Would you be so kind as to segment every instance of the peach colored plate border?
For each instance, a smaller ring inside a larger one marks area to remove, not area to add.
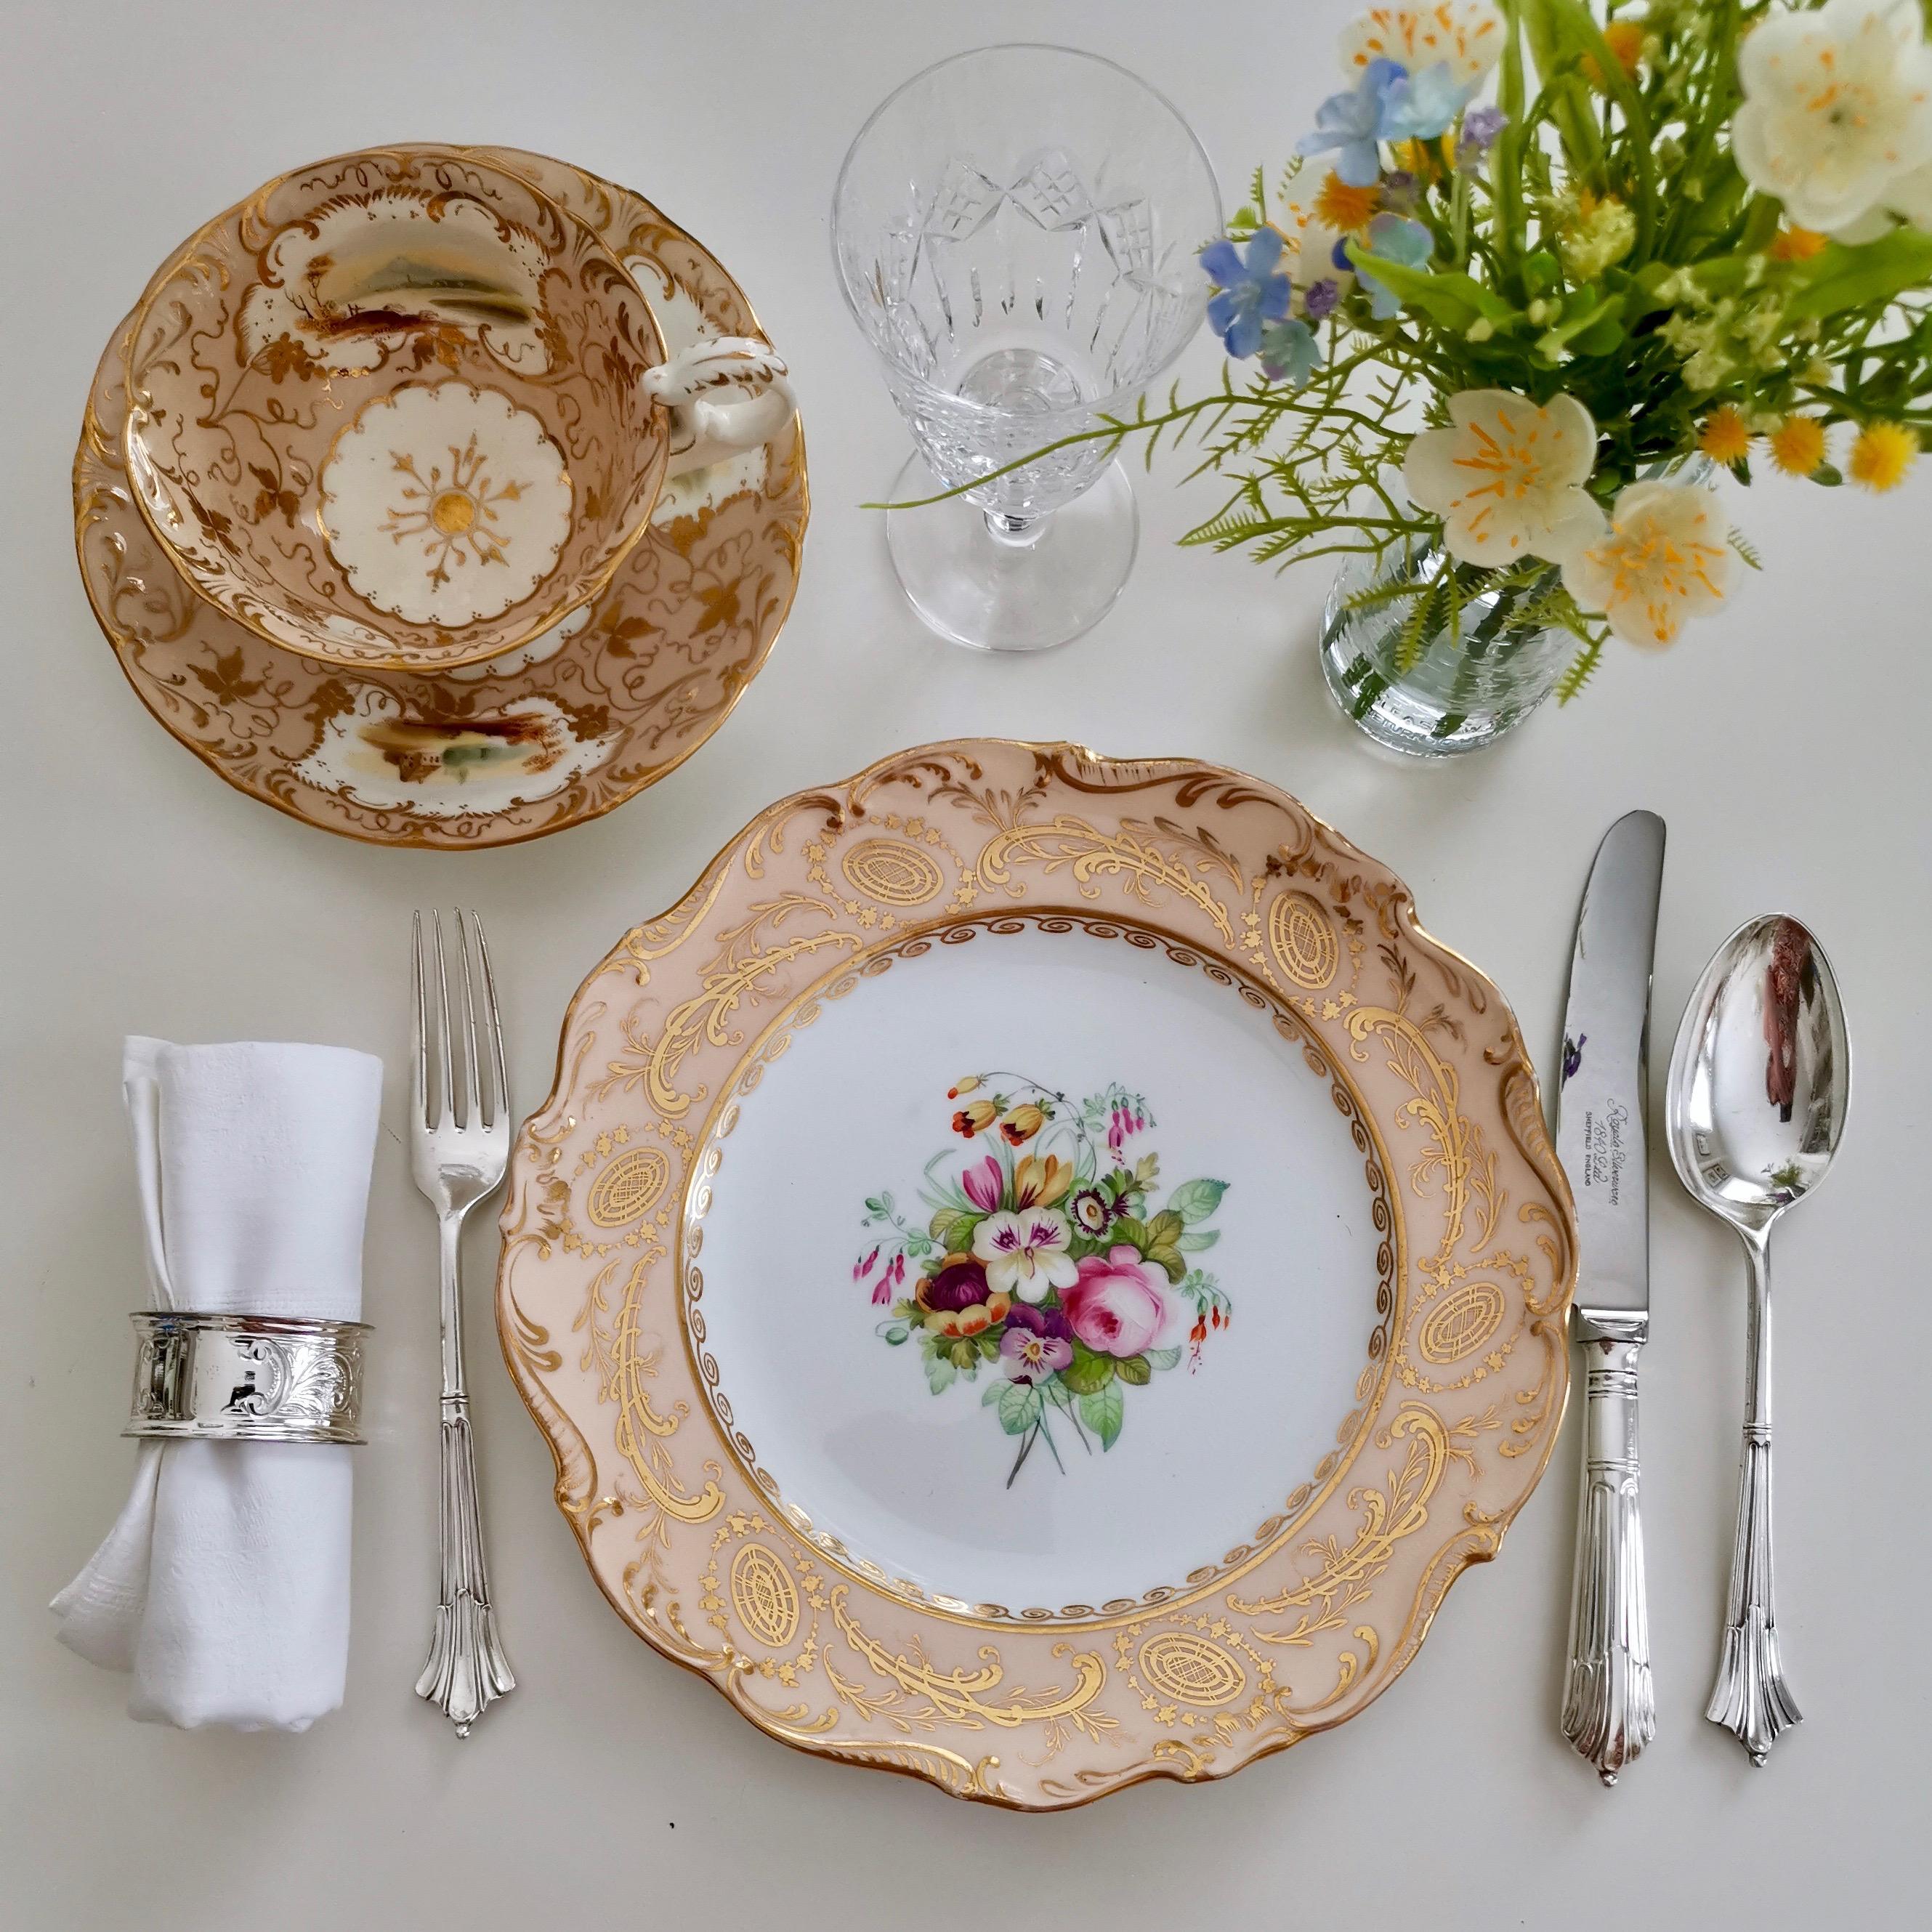
[[[475,850],[534,838],[601,815],[652,784],[693,754],[722,724],[770,654],[796,594],[808,508],[802,429],[796,422],[767,448],[671,481],[653,511],[650,528],[602,596],[542,640],[482,664],[432,676],[347,671],[271,645],[196,597],[175,571],[134,503],[120,445],[126,407],[124,321],[104,354],[90,396],[74,470],[76,544],[82,580],[96,617],[136,695],[169,733],[232,786],[307,824],[375,844],[449,850]],[[704,247],[640,196],[579,169],[521,150],[477,149],[478,158],[517,172],[598,233],[641,284],[674,349],[679,329],[756,336],[759,326],[741,290]]]
[[[1214,1778],[1354,1716],[1400,1674],[1456,1575],[1493,1555],[1548,1461],[1568,1392],[1564,1322],[1576,1252],[1572,1203],[1545,1132],[1534,1076],[1511,1014],[1491,983],[1421,929],[1403,885],[1280,790],[1207,764],[1106,760],[1075,746],[963,740],[900,753],[853,779],[775,804],[730,842],[676,907],[631,929],[584,983],[565,1018],[556,1090],[518,1136],[503,1220],[497,1320],[507,1363],[557,1462],[556,1498],[608,1600],[654,1648],[709,1678],[747,1718],[784,1742],[835,1759],[922,1775],[953,1795],[1036,1810],[1080,1804],[1150,1776]],[[1022,1616],[923,1596],[817,1532],[720,1424],[702,1378],[716,1376],[680,1280],[736,1103],[824,1003],[854,994],[879,962],[1016,921],[1128,938],[1233,987],[1256,1016],[1334,1081],[1374,1186],[1393,1202],[1377,1329],[1334,1448],[1250,1540],[1204,1571],[1131,1600]]]

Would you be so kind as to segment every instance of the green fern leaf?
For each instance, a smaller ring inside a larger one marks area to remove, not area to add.
[[[1559,680],[1556,689],[1559,705],[1566,705],[1581,694],[1597,669],[1602,656],[1606,634],[1600,632],[1591,637]]]

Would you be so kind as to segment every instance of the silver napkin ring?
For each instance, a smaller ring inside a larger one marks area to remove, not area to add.
[[[328,1319],[258,1316],[170,1310],[137,1312],[130,1316],[138,1340],[129,1436],[356,1444],[364,1440],[358,1432],[365,1324]]]

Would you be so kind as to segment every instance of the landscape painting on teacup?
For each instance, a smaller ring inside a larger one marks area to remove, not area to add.
[[[475,663],[441,664],[433,677],[353,673],[278,650],[187,589],[130,500],[122,433],[127,405],[124,327],[98,370],[76,473],[76,531],[89,596],[134,688],[164,727],[232,784],[313,824],[380,842],[467,848],[528,837],[604,812],[662,776],[716,730],[763,662],[784,620],[796,583],[808,503],[802,439],[795,422],[778,440],[668,478],[652,508],[646,533],[603,592],[533,640]],[[756,334],[757,319],[716,259],[637,196],[542,157],[494,150],[478,160],[525,177],[596,231],[645,292],[672,355],[710,338]]]
[[[1187,1361],[1196,1370],[1209,1334],[1228,1325],[1232,1308],[1215,1278],[1186,1259],[1216,1245],[1220,1231],[1208,1227],[1228,1184],[1199,1178],[1174,1187],[1159,1208],[1160,1156],[1143,1138],[1156,1124],[1144,1096],[1115,1083],[1079,1102],[1015,1072],[968,1075],[948,1090],[952,1132],[969,1144],[966,1156],[950,1144],[926,1163],[919,1192],[928,1220],[908,1219],[889,1190],[867,1198],[862,1226],[882,1231],[851,1270],[877,1306],[890,1306],[877,1332],[895,1348],[914,1339],[933,1395],[989,1373],[981,1400],[1018,1447],[1006,1480],[1010,1488],[1038,1444],[1066,1473],[1060,1439],[1108,1451],[1123,1428],[1127,1390]]]
[[[151,284],[130,341],[127,454],[138,502],[190,582],[229,615],[272,640],[346,665],[426,668],[470,662],[532,640],[601,588],[640,532],[661,485],[668,450],[664,422],[641,386],[664,352],[650,305],[597,233],[515,174],[458,151],[422,147],[346,155],[284,177],[206,227]]]

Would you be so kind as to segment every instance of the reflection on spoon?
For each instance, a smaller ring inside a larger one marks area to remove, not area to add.
[[[1773,1600],[1771,1465],[1771,1336],[1768,1246],[1775,1220],[1822,1180],[1839,1142],[1850,1098],[1850,1050],[1842,1006],[1829,964],[1810,934],[1795,919],[1773,915],[1749,921],[1718,949],[1689,1000],[1672,1058],[1667,1100],[1668,1141],[1678,1174],[1694,1200],[1736,1228],[1747,1250],[1750,1282],[1747,1400],[1738,1519],[1722,1653],[1707,1717],[1735,1732],[1756,1764],[1762,1765],[1778,1735],[1802,1714],[1783,1678]]]

